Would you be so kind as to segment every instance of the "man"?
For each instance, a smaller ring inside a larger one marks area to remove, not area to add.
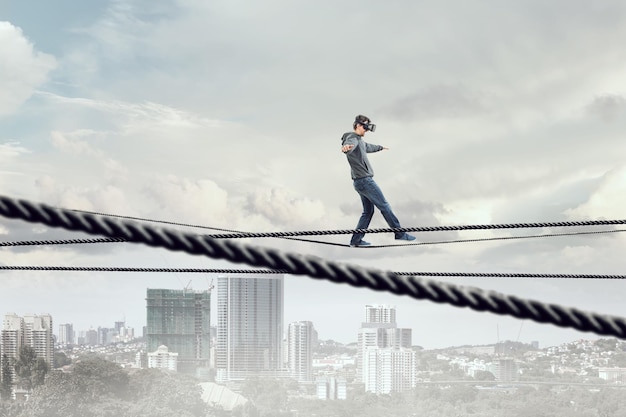
[[[367,131],[374,131],[376,127],[367,116],[357,115],[353,124],[353,131],[345,133],[342,137],[342,146],[341,151],[346,154],[351,170],[351,175],[355,189],[361,197],[363,208],[363,212],[355,229],[367,229],[373,216],[375,206],[380,211],[390,228],[401,228],[400,224],[380,189],[373,179],[373,170],[369,162],[367,154],[389,149],[380,145],[369,144],[364,141],[363,137]],[[350,242],[350,247],[367,246],[371,244],[363,240],[364,233],[354,233]],[[395,232],[395,240],[414,241],[415,237],[404,232]]]

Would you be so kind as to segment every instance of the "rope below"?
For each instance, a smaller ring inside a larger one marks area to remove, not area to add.
[[[500,224],[483,225],[431,226],[392,228],[358,229],[318,230],[301,231],[281,232],[245,232],[234,234],[210,234],[205,236],[216,239],[229,238],[251,238],[274,237],[301,236],[331,235],[361,233],[367,234],[376,233],[422,232],[458,231],[479,230],[496,230],[530,228],[569,227],[610,225],[622,225],[626,224],[626,220],[596,220],[592,221],[560,222],[532,223]]]
[[[568,328],[626,339],[626,319],[582,311],[577,309],[525,299],[472,287],[463,287],[410,276],[400,276],[390,272],[327,261],[316,257],[281,252],[276,250],[238,244],[229,240],[218,240],[205,236],[197,236],[173,230],[152,228],[132,222],[121,221],[54,208],[46,205],[0,196],[0,215],[72,230],[117,238],[124,238],[130,241],[177,251],[261,267],[284,271],[296,275],[306,275],[313,278],[389,292],[399,295],[407,295],[418,300],[425,299],[439,303],[445,303],[458,307],[467,307],[476,311],[483,311],[546,323]]]
[[[72,209],[66,211],[93,215],[160,223],[228,232],[224,234],[214,234],[204,235],[215,239],[226,238],[253,238],[307,236],[348,234],[359,233],[380,233],[413,232],[459,231],[468,230],[495,230],[529,228],[572,227],[610,225],[626,225],[626,219],[616,220],[599,220],[575,221],[520,223],[498,224],[466,225],[429,226],[398,228],[353,229],[320,230],[273,232],[249,232],[176,222],[148,219],[139,217],[127,216]],[[62,211],[67,209],[58,208]]]
[[[382,245],[375,245],[356,247],[360,249],[384,248],[412,246],[423,246],[460,243],[471,243],[493,241],[518,240],[525,239],[555,237],[593,235],[626,232],[626,229],[614,229],[608,230],[562,233],[542,234],[518,236],[510,236],[486,238],[464,239],[418,242]],[[50,240],[14,241],[0,242],[0,247],[34,246],[41,245],[91,244],[94,243],[119,243],[128,242],[128,240],[123,238],[97,238],[93,239],[72,239]],[[350,245],[337,243],[289,237],[283,238],[298,241],[344,247],[350,247]]]

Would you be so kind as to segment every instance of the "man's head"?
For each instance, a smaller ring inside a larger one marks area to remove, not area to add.
[[[370,131],[375,132],[376,125],[372,124],[369,118],[363,115],[357,115],[353,124],[353,129],[358,135],[363,136],[365,132]]]

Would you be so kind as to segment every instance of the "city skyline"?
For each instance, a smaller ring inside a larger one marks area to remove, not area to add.
[[[399,297],[361,289],[353,289],[349,286],[313,281],[309,282],[311,295],[316,293],[316,287],[326,287],[331,290],[335,289],[350,297],[353,291],[358,295],[350,305],[341,309],[345,322],[345,327],[333,332],[328,324],[329,318],[322,309],[309,309],[304,313],[294,312],[297,308],[297,294],[292,294],[289,282],[291,276],[285,278],[285,322],[311,321],[315,324],[320,340],[334,340],[344,344],[357,343],[357,337],[354,329],[358,328],[363,320],[363,307],[367,305],[393,305],[405,312],[411,311],[410,305],[429,302],[408,300],[404,297]],[[477,313],[464,309],[469,314],[475,316],[477,321],[484,320],[490,324],[485,337],[468,332],[468,338],[450,334],[448,339],[449,343],[433,343],[426,338],[420,338],[419,328],[409,327],[414,331],[413,344],[429,349],[444,348],[454,346],[491,344],[506,340],[528,342],[539,341],[541,346],[554,346],[574,340],[584,339],[592,340],[604,337],[590,333],[584,333],[563,329],[550,325],[533,323],[526,320],[520,320]],[[121,317],[125,318],[127,326],[133,328],[136,336],[141,336],[143,328],[146,324],[145,303],[145,293],[147,287],[137,290],[138,299],[127,301],[126,306],[135,306],[137,313],[133,315],[113,313],[109,316],[104,312],[98,315],[99,319],[90,323],[80,319],[86,315],[69,312],[65,314],[49,313],[58,318],[58,323],[73,323],[75,333],[102,328],[114,328],[113,324]],[[195,286],[178,279],[178,285],[170,287],[181,290],[186,286],[192,289],[210,288],[213,279],[205,278],[194,281]],[[544,333],[537,335],[528,329],[537,328],[554,328],[553,338],[545,337]],[[27,314],[34,310],[48,312],[45,308],[24,309],[14,308],[5,311]],[[211,326],[217,323],[217,311],[213,308],[211,312]],[[402,318],[400,325],[407,328],[408,317]],[[216,300],[213,296],[214,290],[211,294],[211,304],[215,306]],[[436,306],[440,309],[445,310],[455,309],[453,307]],[[171,279],[161,279],[164,284],[171,283]],[[54,333],[58,338],[58,328],[54,328]]]
[[[170,226],[204,234],[208,228],[260,232],[351,230],[362,211],[339,140],[361,113],[378,126],[364,140],[389,149],[370,155],[376,178],[403,227],[425,227],[560,222],[622,218],[625,181],[626,82],[622,73],[626,58],[617,39],[625,32],[626,6],[615,0],[599,3],[505,1],[478,7],[464,1],[386,2],[329,2],[315,8],[287,0],[242,3],[187,1],[114,0],[101,2],[39,2],[35,14],[30,1],[10,2],[0,20],[0,92],[0,187],[3,195],[58,207],[204,227]],[[567,228],[567,232],[602,232],[564,236],[562,227],[531,229],[448,230],[416,233],[418,245],[398,246],[391,233],[367,234],[365,240],[383,248],[348,248],[350,233],[315,237],[324,244],[282,239],[244,239],[255,245],[383,271],[562,274],[620,274],[626,241],[617,228]],[[356,306],[372,303],[395,304],[404,311],[402,326],[415,329],[415,344],[432,347],[508,339],[539,340],[548,345],[597,335],[482,312],[294,276],[285,277],[286,321],[314,320],[322,338],[350,342],[350,328],[361,322]],[[54,311],[61,323],[76,317],[76,327],[88,328],[125,314],[130,325],[139,328],[143,311],[136,302],[147,287],[204,286],[204,275],[2,270],[1,310],[8,311]],[[17,246],[0,248],[0,262],[7,266],[238,268],[243,266],[126,242],[109,243]],[[624,317],[621,280],[551,279],[458,277],[435,280],[611,316]],[[90,236],[2,217],[0,235],[6,242],[63,240]],[[370,227],[385,227],[384,218],[376,211]],[[349,63],[362,53],[368,50],[357,69]]]

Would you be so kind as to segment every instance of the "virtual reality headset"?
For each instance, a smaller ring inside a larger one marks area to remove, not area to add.
[[[371,123],[365,123],[357,121],[355,122],[363,126],[366,131],[368,131],[375,132],[376,128],[376,125]]]

